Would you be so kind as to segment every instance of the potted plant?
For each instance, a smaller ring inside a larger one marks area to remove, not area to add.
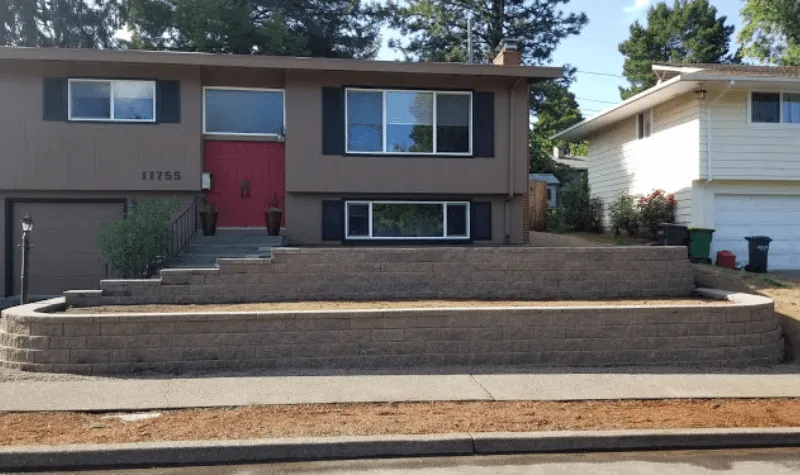
[[[210,200],[206,199],[203,208],[199,211],[201,223],[204,236],[211,236],[215,235],[216,231],[219,212],[216,206]]]
[[[282,209],[276,193],[273,193],[269,206],[265,213],[266,222],[269,236],[276,236],[280,235],[280,230],[282,219]]]

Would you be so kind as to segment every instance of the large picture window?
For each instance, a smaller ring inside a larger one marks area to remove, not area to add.
[[[373,239],[378,240],[385,239],[469,239],[469,202],[445,202],[423,201],[412,202],[390,201],[347,201],[345,208],[345,226],[347,239]]]
[[[280,90],[217,88],[206,88],[204,92],[204,133],[209,134],[263,136],[278,136],[284,134],[284,93]]]
[[[156,81],[122,80],[69,79],[69,119],[75,121],[111,121],[134,122],[154,122],[156,118],[155,108],[156,92]]]
[[[770,124],[800,124],[800,93],[760,92],[752,92],[750,104],[750,119],[751,123]]]
[[[470,155],[472,151],[471,137],[472,133],[472,96],[470,92],[393,90],[358,89],[346,89],[346,136],[347,152],[369,154]]]

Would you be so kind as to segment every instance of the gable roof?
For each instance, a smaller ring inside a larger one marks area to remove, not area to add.
[[[612,124],[637,114],[685,93],[700,89],[702,84],[714,81],[727,82],[795,83],[800,81],[800,67],[787,67],[697,63],[693,64],[661,63],[652,65],[653,72],[659,79],[659,84],[556,134],[551,138],[569,141],[584,140],[592,134]]]
[[[563,77],[563,67],[525,66],[517,66],[485,64],[383,61],[329,58],[218,54],[191,52],[134,50],[106,50],[71,48],[0,47],[0,60],[63,61],[106,63],[152,64],[254,68],[289,70],[373,72],[413,74],[432,74],[466,76],[487,76],[499,78],[519,78],[531,81],[553,79]]]
[[[547,182],[548,185],[559,185],[560,181],[552,174],[533,173],[528,176],[531,181],[542,181]]]

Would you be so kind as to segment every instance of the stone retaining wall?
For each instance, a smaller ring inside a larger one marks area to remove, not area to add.
[[[543,248],[505,246],[501,247],[342,248],[275,248],[271,259],[219,259],[217,269],[168,269],[161,271],[161,280],[105,280],[100,283],[101,291],[71,291],[66,293],[68,306],[139,304],[188,304],[312,300],[405,300],[428,299],[581,299],[689,296],[694,288],[693,272],[684,247]]]
[[[48,314],[41,311],[64,308],[64,298],[5,310],[0,325],[0,364],[24,370],[100,374],[149,370],[163,372],[234,370],[257,368],[378,368],[455,365],[505,365],[514,364],[575,366],[711,364],[724,366],[778,364],[782,353],[781,331],[773,311],[773,302],[765,297],[714,292],[708,295],[734,300],[722,305],[674,306],[482,308],[238,313],[213,314],[101,315]]]

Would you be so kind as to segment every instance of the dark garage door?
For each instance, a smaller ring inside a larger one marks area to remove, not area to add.
[[[65,290],[76,289],[99,289],[99,280],[106,278],[106,267],[99,251],[98,234],[104,222],[124,218],[124,204],[118,203],[17,202],[12,206],[14,256],[13,281],[13,294],[18,294],[20,286],[20,256],[21,228],[20,221],[28,212],[36,224],[31,236],[30,287],[30,295],[57,295]]]

